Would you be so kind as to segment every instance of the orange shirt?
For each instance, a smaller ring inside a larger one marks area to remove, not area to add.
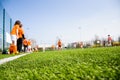
[[[19,28],[18,31],[18,37],[21,38],[22,38],[22,36],[24,33],[23,29],[21,28]]]
[[[56,46],[52,45],[51,48],[54,49],[55,47]]]
[[[58,44],[58,45],[62,45],[61,41],[59,39]]]
[[[23,42],[24,45],[28,45],[28,43],[27,39],[24,39]]]
[[[17,51],[17,47],[13,44],[11,44],[9,50],[11,52],[16,53]]]
[[[14,25],[13,29],[12,27],[11,35],[18,35],[17,30],[19,29],[19,25]]]
[[[31,41],[29,39],[28,41],[28,46],[30,46],[31,45]]]

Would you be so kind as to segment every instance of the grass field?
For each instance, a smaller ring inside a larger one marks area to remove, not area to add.
[[[119,80],[120,78],[120,47],[108,47],[106,48],[95,48],[81,49],[77,49],[58,51],[50,51],[43,53],[42,52],[34,53],[30,54],[13,61],[0,65],[0,79],[3,80]]]
[[[10,54],[2,54],[1,52],[0,57],[0,59],[7,58],[13,56],[17,56],[13,54],[8,55]]]
[[[18,55],[23,54],[25,53],[15,54],[2,54],[1,52],[0,56],[0,60],[1,59],[12,57]]]

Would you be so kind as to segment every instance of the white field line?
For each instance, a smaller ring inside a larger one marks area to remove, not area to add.
[[[0,64],[4,64],[5,63],[13,60],[26,55],[31,53],[26,53],[24,54],[23,54],[11,57],[2,59],[0,59]]]

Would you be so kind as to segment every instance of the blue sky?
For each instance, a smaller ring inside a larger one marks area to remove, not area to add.
[[[14,21],[20,19],[23,24],[23,28],[24,26],[25,33],[28,38],[32,38],[36,40],[38,44],[44,43],[53,44],[56,42],[57,38],[61,38],[64,44],[65,43],[77,41],[86,41],[93,40],[95,37],[95,35],[99,36],[99,38],[107,38],[108,33],[109,34],[115,39],[119,36],[120,36],[120,1],[118,0],[1,0],[2,5],[6,8],[6,10]]]

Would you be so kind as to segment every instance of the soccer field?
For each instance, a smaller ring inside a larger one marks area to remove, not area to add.
[[[33,53],[17,59],[13,61],[0,65],[0,80],[101,80],[101,79],[105,80],[109,80],[109,79],[113,80],[118,80],[120,79],[119,74],[120,76],[120,47],[106,47],[104,48],[95,48],[79,49],[75,49],[59,51],[53,51],[41,52]]]
[[[17,56],[14,54],[9,54],[11,55],[7,54],[4,54],[0,53],[0,59],[6,58],[14,56]]]

